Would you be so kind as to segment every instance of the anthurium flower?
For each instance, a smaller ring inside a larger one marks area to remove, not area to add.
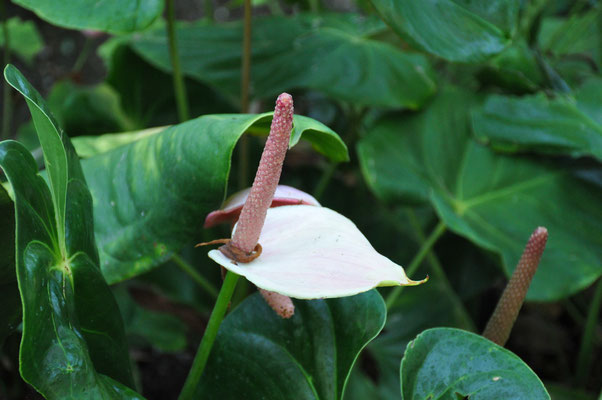
[[[403,268],[378,253],[350,220],[334,211],[321,206],[309,195],[303,194],[304,201],[297,199],[296,205],[284,205],[269,209],[273,203],[292,126],[292,97],[284,92],[278,99],[270,132],[253,185],[248,192],[235,195],[220,215],[219,211],[208,216],[209,224],[220,216],[236,214],[233,210],[246,198],[230,241],[219,249],[210,251],[208,256],[228,270],[245,277],[259,288],[282,295],[303,299],[340,297],[354,295],[379,286],[415,285],[425,282],[410,280],[405,274]]]

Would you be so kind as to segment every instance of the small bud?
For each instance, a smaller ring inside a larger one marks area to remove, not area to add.
[[[289,297],[275,292],[269,291],[259,288],[260,293],[268,305],[281,317],[285,319],[291,318],[294,314],[295,308],[291,298]]]
[[[512,328],[525,298],[532,279],[537,269],[548,238],[548,232],[546,228],[542,227],[538,227],[531,236],[519,261],[517,266],[510,279],[483,333],[483,336],[501,346],[505,344],[510,334]]]

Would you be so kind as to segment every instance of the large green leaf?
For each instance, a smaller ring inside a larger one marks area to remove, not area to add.
[[[478,335],[452,328],[434,328],[421,333],[409,344],[401,364],[401,382],[402,400],[444,399],[454,400],[468,398],[472,400],[504,400],[517,399],[542,400],[550,398],[539,378],[522,360],[511,352]]]
[[[375,193],[386,201],[431,202],[444,222],[453,230],[481,246],[501,254],[505,271],[511,274],[532,231],[538,226],[547,226],[550,236],[539,269],[535,276],[528,294],[528,299],[549,301],[565,297],[583,289],[602,274],[602,255],[598,250],[602,245],[599,229],[602,224],[602,211],[599,206],[600,190],[575,178],[567,168],[553,164],[538,163],[530,159],[511,157],[495,153],[471,139],[469,112],[475,100],[467,93],[456,89],[446,89],[424,113],[408,116],[390,117],[380,121],[358,145],[358,151],[364,176]]]
[[[224,198],[233,148],[242,134],[247,131],[267,134],[272,113],[257,115],[208,115],[166,129],[158,133],[152,133],[139,140],[87,159],[82,162],[94,201],[95,230],[101,255],[103,273],[108,282],[113,283],[143,273],[167,260],[172,254],[199,234],[205,215],[219,207]],[[296,144],[303,135],[315,148],[335,161],[347,160],[347,149],[336,133],[317,121],[301,116],[295,116],[291,145]],[[118,135],[104,135],[96,139],[104,144],[95,148],[110,149],[112,140],[122,144]],[[132,139],[138,138],[139,134],[134,132]]]
[[[23,309],[23,330],[20,351],[20,371],[23,378],[49,399],[140,398],[124,385],[132,387],[133,383],[121,317],[113,296],[100,271],[92,223],[92,199],[88,190],[76,155],[67,137],[60,132],[41,97],[15,67],[8,66],[5,71],[6,81],[26,97],[44,152],[45,160],[52,186],[50,190],[42,177],[38,175],[37,166],[31,154],[18,142],[8,141],[0,143],[0,164],[7,176],[14,194],[16,221],[16,271]],[[57,204],[64,207],[61,218],[56,210]]]
[[[160,0],[147,0],[142,2],[138,0],[70,0],[66,2],[50,0],[14,0],[14,2],[34,12],[41,18],[53,24],[68,28],[98,30],[117,33],[137,31],[147,27],[162,13],[164,1]]]
[[[520,0],[492,0],[488,1],[454,0],[425,0],[421,1],[405,0],[371,0],[381,17],[403,37],[416,47],[451,61],[470,62],[480,62],[502,51],[509,44],[517,22]]]
[[[592,155],[602,161],[602,79],[587,81],[575,97],[558,96],[550,99],[543,94],[521,97],[511,97],[496,95],[490,96],[482,107],[473,114],[473,127],[477,137],[490,141],[496,148],[507,151],[527,150],[541,152],[567,153],[575,156]]]
[[[426,59],[421,55],[405,53],[391,45],[370,39],[370,34],[384,27],[373,19],[352,14],[340,15],[328,15],[317,17],[302,14],[294,17],[273,17],[259,18],[254,21],[252,43],[251,78],[251,95],[257,98],[273,97],[283,91],[298,88],[317,89],[335,98],[358,104],[418,108],[434,93],[435,85],[431,69]],[[239,98],[240,82],[241,39],[243,32],[242,22],[214,25],[195,22],[179,24],[177,32],[178,46],[184,73],[210,85],[234,98]],[[171,71],[165,28],[157,25],[157,28],[129,37],[129,44],[139,54],[150,63],[163,70]]]
[[[378,292],[374,290],[351,297],[326,300],[295,301],[295,315],[287,321],[275,314],[258,294],[249,297],[227,317],[221,326],[204,374],[199,385],[196,398],[209,399],[268,399],[272,400],[287,399],[333,400],[342,398],[350,371],[359,353],[381,330],[385,322],[386,312],[384,303]]]
[[[9,38],[9,49],[23,60],[29,64],[31,64],[35,55],[43,48],[44,43],[33,21],[23,21],[18,17],[14,17],[9,19],[5,22],[7,31]],[[0,28],[0,46],[5,47],[6,45],[6,39],[4,36],[4,30]]]

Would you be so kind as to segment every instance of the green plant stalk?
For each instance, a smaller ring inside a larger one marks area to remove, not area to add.
[[[319,13],[320,9],[320,5],[319,0],[308,0],[309,4],[310,12],[313,13]]]
[[[251,0],[244,0],[244,22],[243,45],[241,73],[241,113],[249,113],[249,96],[250,76],[251,54],[252,17]],[[239,171],[238,175],[239,181],[239,189],[243,189],[248,186],[249,176],[248,172],[249,158],[249,140],[248,135],[242,134],[239,144]]]
[[[207,325],[206,329],[194,359],[193,363],[178,399],[181,400],[189,400],[193,398],[197,386],[205,367],[218,332],[219,327],[224,317],[237,283],[239,276],[229,270],[226,275]]]
[[[11,89],[7,82],[3,82],[3,101],[2,130],[0,138],[1,140],[8,139],[10,135],[10,130],[12,111],[12,106]],[[7,24],[7,17],[5,0],[0,0],[0,11],[2,19],[2,29],[4,37],[4,51],[3,55],[4,67],[10,63],[10,39]]]
[[[214,13],[213,0],[204,0],[204,13],[207,20],[213,22],[214,20]]]
[[[431,248],[428,252],[426,258],[431,266],[431,270],[434,278],[442,282],[449,290],[453,297],[452,300],[457,306],[460,312],[460,315],[463,321],[471,331],[476,332],[476,325],[458,295],[449,281],[439,260]],[[423,244],[426,240],[425,235],[413,209],[407,209],[407,213],[409,218],[410,223],[419,241]]]
[[[166,0],[167,16],[167,26],[168,44],[173,73],[172,73],[174,89],[179,120],[181,123],[189,119],[189,113],[186,90],[181,68],[176,38],[175,27],[175,23],[174,0]]]
[[[93,41],[91,37],[86,37],[84,45],[82,50],[78,56],[72,68],[71,73],[75,74],[80,72],[93,49]]]
[[[338,163],[332,161],[323,171],[321,176],[314,190],[313,196],[319,201],[322,197],[337,167]]]
[[[596,327],[602,304],[602,279],[599,280],[592,300],[589,309],[578,355],[577,365],[575,381],[577,386],[581,387],[585,386],[588,377],[588,373],[591,369],[592,358],[594,347],[594,340],[596,332]]]
[[[211,297],[216,298],[218,297],[218,290],[204,277],[192,266],[179,256],[179,255],[175,254],[172,257],[172,261],[183,271],[187,274],[202,288],[208,293]]]
[[[436,226],[428,237],[424,242],[418,252],[412,260],[406,270],[406,275],[410,276],[414,274],[424,259],[436,242],[446,230],[444,222],[440,221]],[[393,288],[386,298],[386,303],[387,309],[390,309],[403,290],[404,286],[400,286]]]

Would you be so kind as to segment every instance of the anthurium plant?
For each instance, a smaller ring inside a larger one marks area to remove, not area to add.
[[[600,162],[602,158],[602,6],[594,1],[351,0],[345,3],[323,0],[193,2],[185,0],[72,0],[15,0],[0,7],[4,70],[0,156],[0,399],[88,399],[411,400],[602,399],[602,230]]]

